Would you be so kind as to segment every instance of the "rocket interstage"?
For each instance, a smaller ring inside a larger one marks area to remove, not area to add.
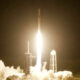
[[[50,69],[53,70],[54,73],[57,72],[57,60],[56,51],[54,50],[52,50],[50,54]]]

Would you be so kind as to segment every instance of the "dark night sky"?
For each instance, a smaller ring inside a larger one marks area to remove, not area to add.
[[[27,40],[30,40],[30,50],[33,55],[36,55],[35,38],[37,30],[37,11],[39,7],[41,10],[41,29],[43,36],[44,40],[43,55],[43,61],[46,60],[49,62],[49,61],[48,57],[51,50],[54,49],[55,49],[57,53],[58,63],[58,70],[70,70],[74,72],[80,72],[80,5],[79,0],[31,0],[0,0],[0,59],[2,59],[5,63],[5,65],[9,65],[9,66],[13,65],[16,66],[20,65],[23,69],[25,64],[24,56],[25,57],[24,53],[26,52],[27,46]]]

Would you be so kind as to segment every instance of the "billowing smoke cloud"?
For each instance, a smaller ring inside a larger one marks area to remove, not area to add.
[[[33,72],[32,72],[28,75],[24,75],[26,74],[22,72],[24,71],[19,68],[21,67],[17,67],[17,69],[16,69],[13,67],[11,67],[5,66],[3,61],[1,59],[0,61],[0,80],[72,80],[72,72],[68,71],[60,71],[55,73],[51,70],[46,70],[45,67],[42,69],[43,70],[39,72],[34,69],[33,68]],[[34,66],[34,68],[35,68],[35,67]]]
[[[40,72],[34,72],[36,71],[32,72],[31,77],[32,75],[32,79],[30,80],[72,80],[73,79],[72,72],[68,71],[60,71],[55,73],[51,70],[46,71],[48,70],[44,70]]]
[[[72,80],[73,78],[72,72],[70,71],[63,71],[55,72],[54,74],[54,70],[47,70],[46,67],[46,61],[43,65],[42,70],[40,71],[36,70],[36,69],[35,65],[34,67],[31,67],[31,72],[30,77],[31,75],[31,80]]]
[[[19,78],[23,76],[24,75],[23,70],[19,69],[21,68],[19,67],[18,66],[16,70],[13,66],[11,67],[5,66],[3,61],[1,59],[0,61],[0,80],[5,80],[10,77],[12,76],[19,77]],[[10,80],[10,79],[9,78],[9,80]]]

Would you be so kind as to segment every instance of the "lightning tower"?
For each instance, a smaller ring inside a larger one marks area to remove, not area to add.
[[[56,51],[54,50],[52,50],[50,56],[50,69],[53,70],[54,73],[57,72],[57,60]]]

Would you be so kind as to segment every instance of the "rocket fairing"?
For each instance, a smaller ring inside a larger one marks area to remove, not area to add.
[[[53,70],[54,73],[57,72],[57,65],[56,52],[53,50],[52,49],[50,56],[50,69]]]

